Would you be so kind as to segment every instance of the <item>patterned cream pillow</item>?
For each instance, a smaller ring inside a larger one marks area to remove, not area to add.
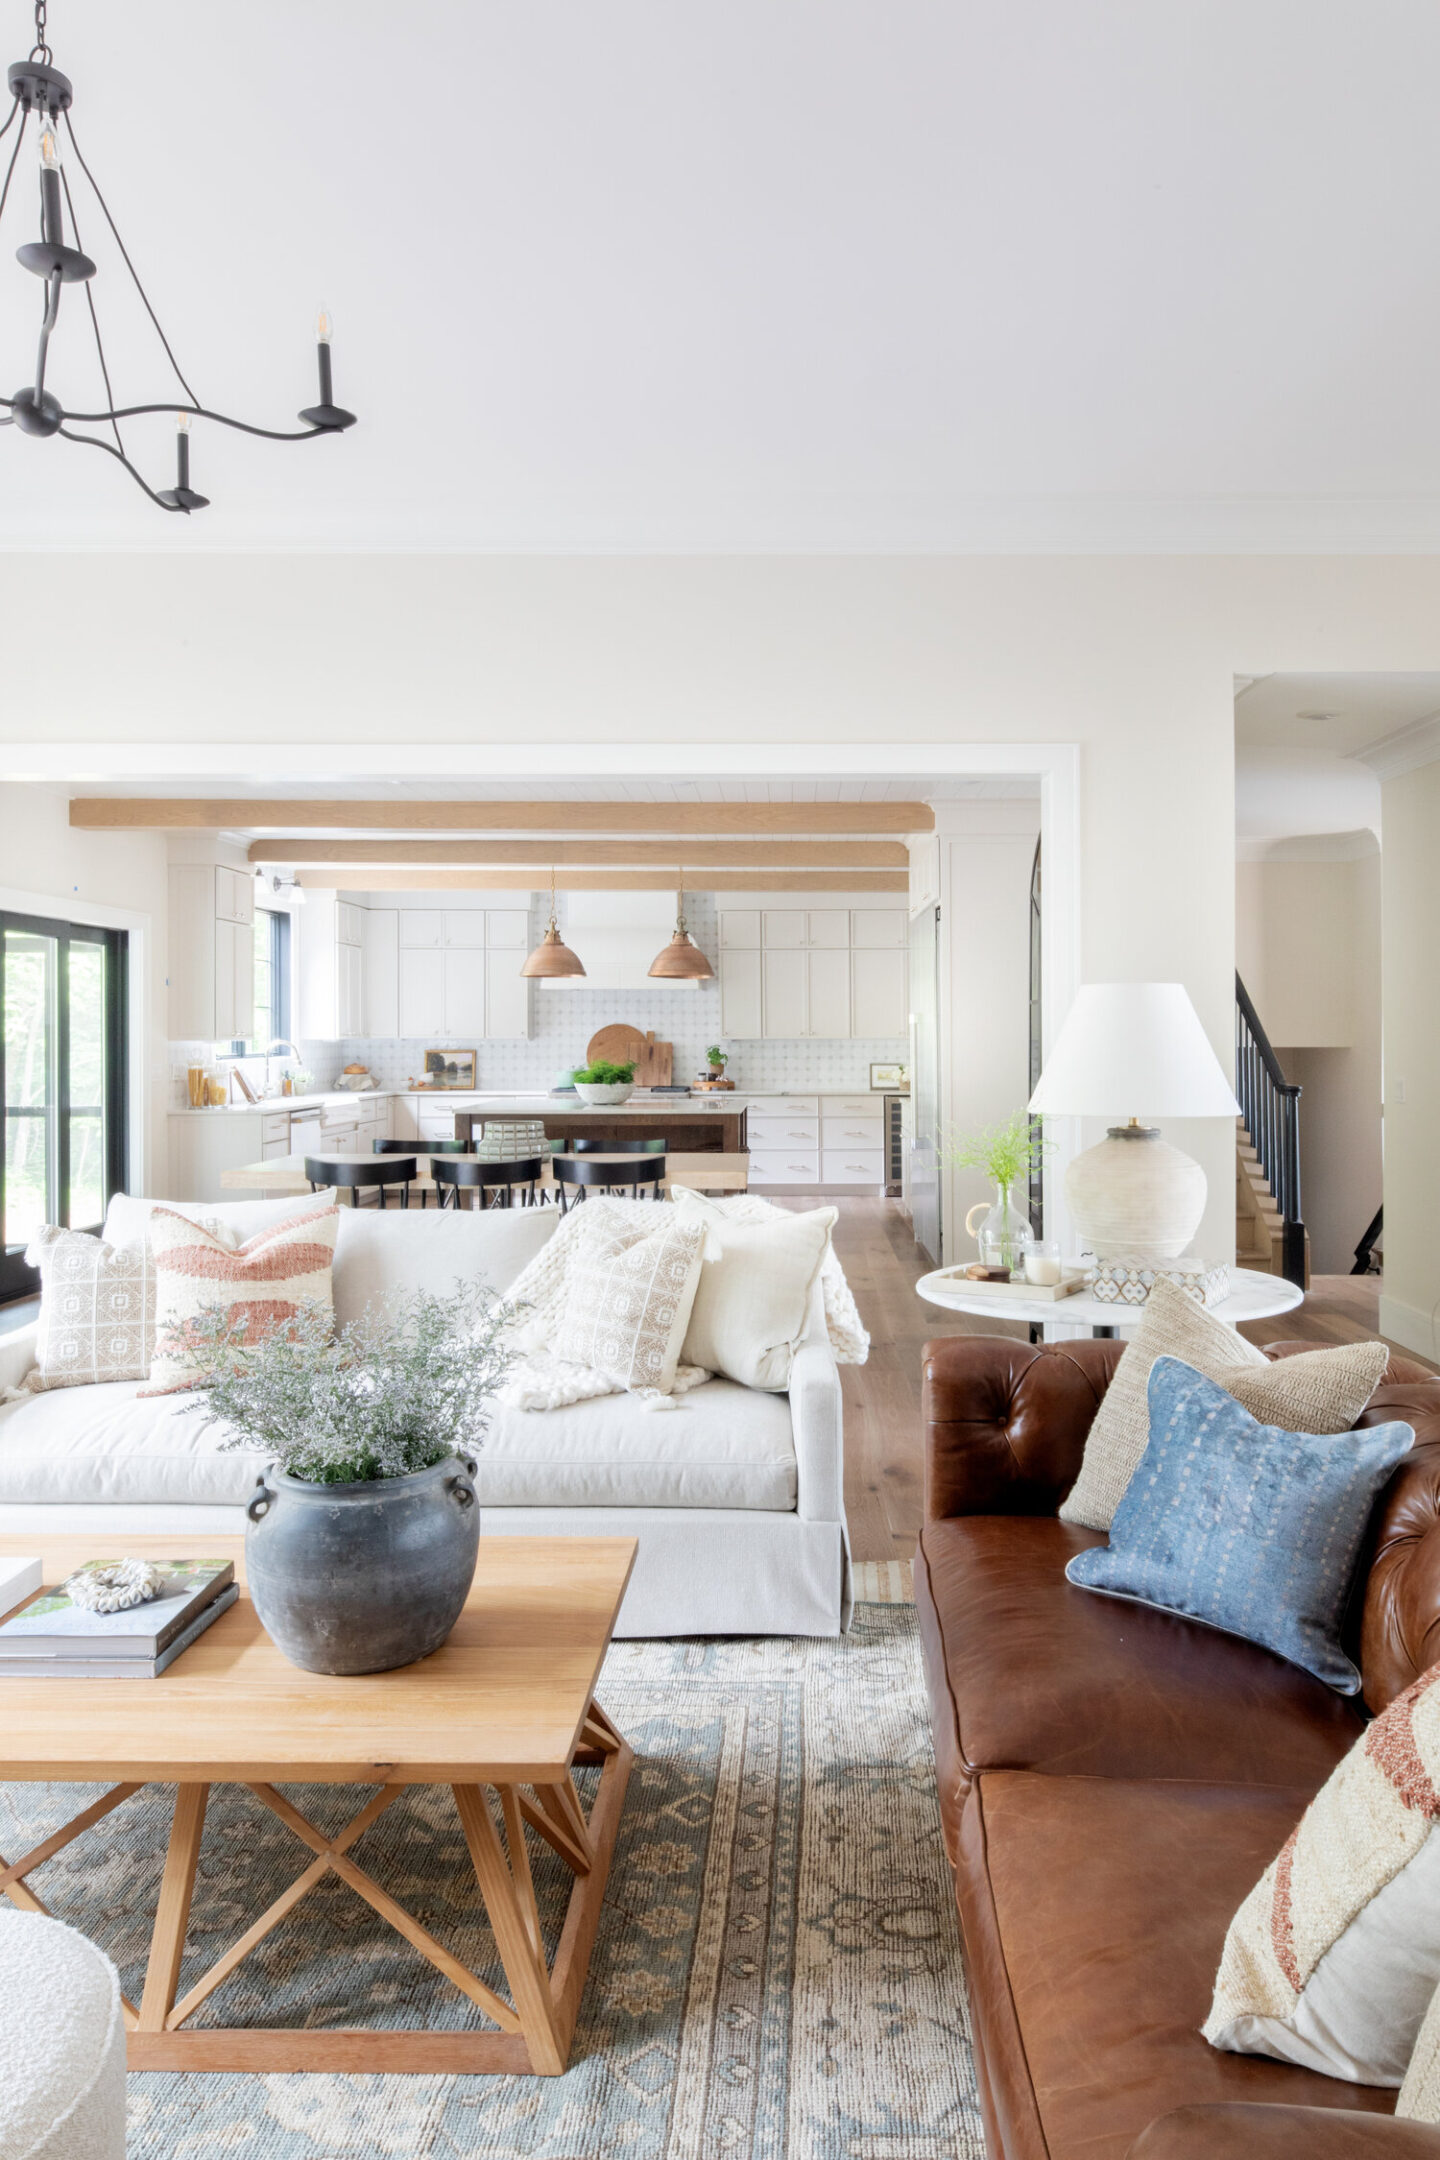
[[[150,1219],[149,1233],[156,1280],[156,1343],[147,1396],[203,1386],[207,1376],[187,1345],[186,1326],[210,1308],[226,1306],[232,1325],[244,1317],[252,1344],[283,1324],[304,1306],[320,1306],[333,1314],[332,1267],[341,1210],[302,1214],[258,1233],[236,1248],[199,1223],[157,1206]]]
[[[1294,1833],[1242,1905],[1227,1934],[1205,2035],[1217,2048],[1276,2057],[1352,2082],[1398,2088],[1406,2078],[1440,1978],[1440,1667],[1433,1665],[1364,1731],[1308,1808]],[[1416,2090],[1426,2078],[1423,2062],[1414,2062]]]
[[[659,1226],[650,1234],[635,1238],[629,1222],[574,1241],[568,1262],[565,1297],[552,1347],[557,1357],[597,1372],[622,1389],[671,1395],[700,1275],[706,1232],[701,1224],[678,1219],[668,1208],[655,1210]]]
[[[23,1384],[29,1391],[148,1378],[155,1340],[155,1275],[149,1251],[144,1247],[115,1247],[88,1233],[46,1225],[33,1238],[25,1259],[41,1273],[41,1309],[35,1349],[36,1363]]]
[[[1321,1436],[1352,1431],[1389,1362],[1384,1343],[1363,1342],[1272,1361],[1163,1277],[1155,1285],[1142,1309],[1138,1330],[1119,1362],[1091,1426],[1078,1479],[1058,1511],[1063,1521],[1107,1532],[1149,1440],[1148,1382],[1151,1368],[1160,1356],[1173,1356],[1220,1385],[1265,1425]]]

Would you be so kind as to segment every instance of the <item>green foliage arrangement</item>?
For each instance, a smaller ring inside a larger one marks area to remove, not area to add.
[[[483,1285],[471,1283],[444,1297],[422,1292],[334,1331],[329,1311],[309,1305],[264,1338],[248,1342],[245,1320],[233,1324],[227,1307],[213,1307],[187,1324],[187,1341],[205,1381],[209,1421],[225,1425],[221,1448],[263,1450],[290,1476],[315,1484],[354,1483],[402,1477],[430,1467],[455,1453],[473,1454],[483,1446],[495,1397],[514,1359],[502,1332],[514,1312],[494,1310]]]
[[[728,1056],[719,1045],[712,1045],[707,1049],[706,1054],[707,1063],[712,1067],[723,1068],[728,1062]]]
[[[619,1064],[599,1060],[574,1072],[573,1077],[576,1083],[584,1085],[613,1085],[626,1084],[633,1081],[636,1067],[634,1062]]]
[[[981,1169],[997,1187],[1007,1190],[1028,1179],[1052,1144],[1043,1139],[1042,1121],[1019,1112],[1002,1124],[981,1129],[966,1137],[950,1137],[942,1142],[939,1152],[942,1160],[953,1169]]]

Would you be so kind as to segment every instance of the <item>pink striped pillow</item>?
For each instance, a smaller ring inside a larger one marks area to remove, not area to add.
[[[165,1394],[203,1385],[207,1375],[198,1369],[187,1344],[187,1325],[208,1308],[226,1304],[232,1323],[244,1317],[248,1322],[248,1339],[253,1345],[305,1306],[320,1306],[333,1315],[332,1267],[339,1222],[339,1207],[296,1216],[260,1232],[235,1249],[202,1225],[160,1206],[150,1216],[148,1230],[156,1283],[156,1345],[145,1395]]]

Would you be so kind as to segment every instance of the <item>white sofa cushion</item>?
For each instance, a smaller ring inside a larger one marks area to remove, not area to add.
[[[0,1909],[0,2153],[29,2160],[125,2160],[125,2029],[119,1976],[107,1956],[77,1931],[46,1916],[15,1911],[7,1905]]]
[[[144,1382],[128,1381],[28,1395],[0,1406],[0,1504],[137,1502],[235,1505],[247,1500],[266,1458],[262,1452],[219,1452],[220,1427],[205,1424],[203,1406],[183,1396],[145,1397]]]
[[[665,1413],[648,1412],[636,1398],[619,1394],[541,1413],[499,1408],[480,1459],[477,1491],[484,1505],[721,1507],[787,1510],[796,1507],[796,1464],[788,1399],[716,1380],[678,1399]],[[266,1458],[263,1452],[220,1451],[221,1430],[182,1397],[144,1397],[137,1382],[53,1391],[0,1406],[0,1504],[240,1504],[248,1498]]]
[[[425,1291],[442,1296],[454,1292],[457,1279],[482,1280],[494,1294],[504,1292],[553,1234],[560,1218],[555,1208],[537,1207],[499,1210],[419,1210],[341,1209],[333,1279],[336,1326],[347,1326],[369,1306]]]
[[[566,1227],[569,1249],[564,1302],[550,1347],[559,1359],[596,1373],[620,1389],[669,1395],[674,1391],[679,1357],[699,1280],[704,1228],[678,1220],[669,1209],[655,1209],[658,1220],[648,1235],[636,1236],[634,1226],[606,1225],[597,1237],[582,1235],[592,1222],[603,1220],[594,1206],[578,1210]]]
[[[474,1482],[482,1507],[652,1507],[792,1511],[797,1503],[796,1465],[788,1400],[783,1396],[749,1390],[727,1380],[715,1380],[675,1398],[664,1412],[647,1411],[633,1396],[615,1394],[541,1412],[502,1408],[496,1413]]]
[[[678,1204],[683,1216],[703,1222],[706,1234],[705,1255],[682,1352],[686,1361],[756,1389],[782,1390],[788,1387],[795,1352],[805,1332],[813,1291],[828,1250],[838,1211],[829,1207],[798,1214],[782,1211],[758,1223],[737,1220],[688,1191]]]

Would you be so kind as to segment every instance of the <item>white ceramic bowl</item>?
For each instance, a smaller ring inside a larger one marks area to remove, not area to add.
[[[627,1101],[634,1091],[634,1082],[607,1084],[588,1084],[577,1081],[575,1085],[577,1094],[586,1105],[599,1107],[619,1105]]]

